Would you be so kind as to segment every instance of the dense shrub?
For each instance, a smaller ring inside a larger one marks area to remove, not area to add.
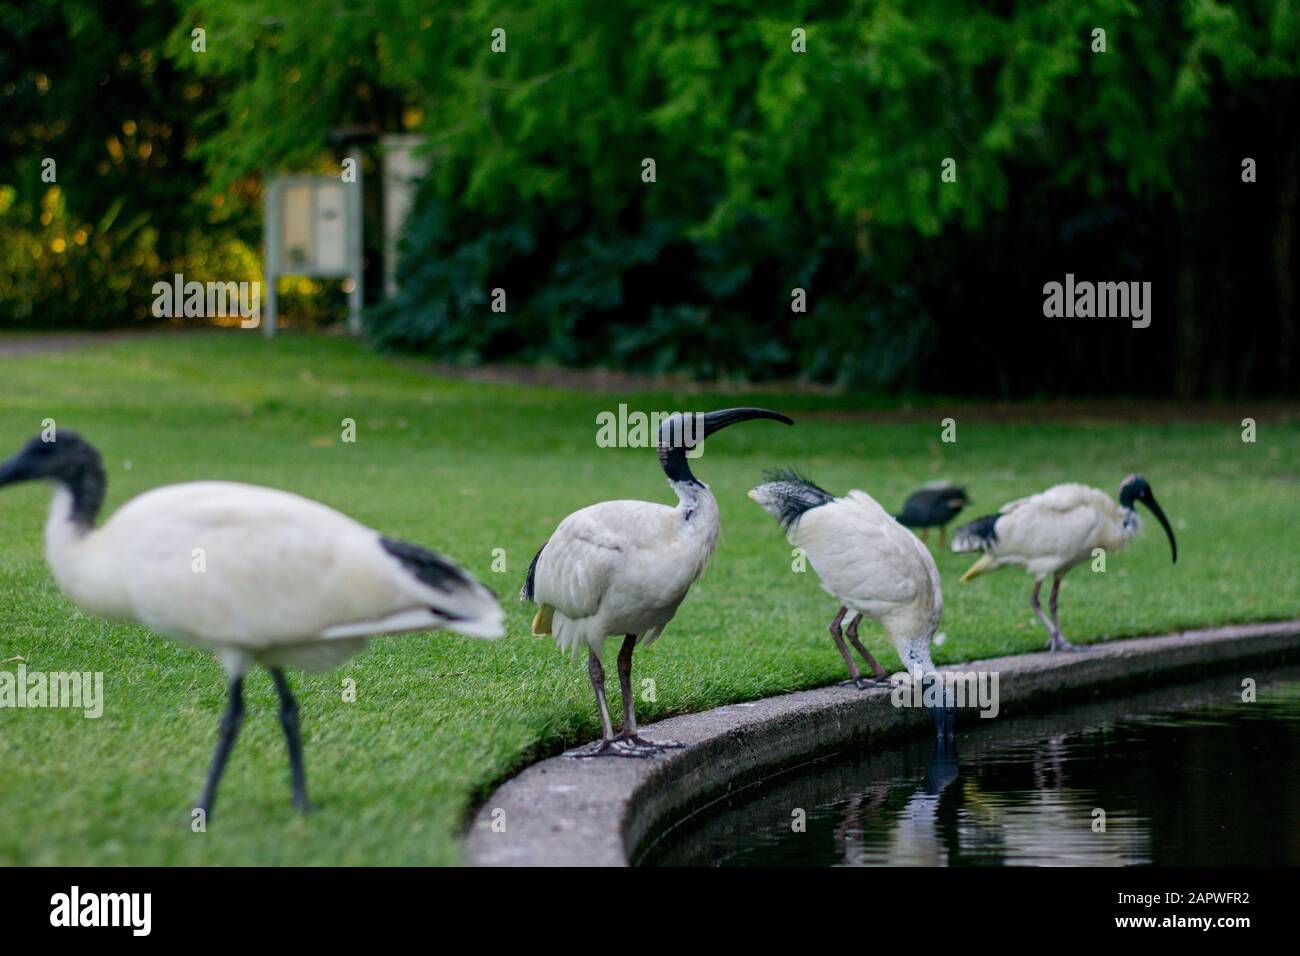
[[[0,60],[0,98],[12,105],[18,158],[0,162],[0,183],[18,187],[0,228],[28,234],[14,246],[28,251],[42,194],[32,186],[42,142],[70,151],[95,188],[68,189],[69,228],[98,223],[118,199],[121,255],[85,248],[85,267],[112,259],[170,262],[203,232],[255,246],[259,176],[276,168],[318,168],[335,160],[330,130],[343,126],[427,134],[430,171],[405,239],[399,299],[370,310],[369,329],[378,343],[470,362],[502,358],[682,369],[709,376],[795,376],[867,386],[989,393],[1132,391],[1189,395],[1295,391],[1300,183],[1300,17],[1288,2],[1015,0],[993,5],[967,0],[794,0],[778,13],[721,0],[533,0],[432,5],[416,0],[371,0],[319,10],[258,0],[180,0],[177,20],[169,3],[131,0],[109,15],[92,2],[21,0],[0,24],[20,24],[22,42]],[[1151,281],[1156,304],[1151,328],[1044,320],[1042,286],[1071,272],[1094,281]],[[0,307],[36,286],[56,312],[64,285],[29,251],[0,258]],[[171,162],[166,178],[122,139],[123,108]],[[206,53],[191,52],[191,29],[206,30]],[[793,289],[806,290],[806,312],[791,311]],[[1257,163],[1257,182],[1242,182],[1243,159]],[[103,167],[110,139],[127,158]],[[506,290],[507,312],[491,310],[495,288]],[[93,96],[106,74],[113,97]]]

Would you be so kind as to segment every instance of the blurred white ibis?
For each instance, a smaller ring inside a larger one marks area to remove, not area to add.
[[[897,521],[907,527],[919,530],[920,537],[924,542],[927,528],[939,527],[939,546],[943,548],[947,524],[970,502],[966,490],[948,481],[936,481],[924,485],[908,497],[900,514],[896,516]]]
[[[921,541],[892,517],[869,494],[855,489],[840,499],[790,470],[768,472],[766,481],[750,491],[748,495],[780,522],[790,544],[803,550],[821,580],[823,586],[841,605],[830,625],[830,633],[847,666],[851,682],[860,688],[889,683],[886,672],[858,640],[857,628],[861,615],[880,623],[891,638],[905,670],[914,677],[934,672],[929,644],[939,628],[943,605],[939,574],[934,559]],[[840,630],[847,613],[854,612],[846,636],[875,674],[875,681],[863,679]],[[953,709],[935,709],[934,716],[941,736],[951,736]]]
[[[137,622],[167,636],[217,654],[229,675],[229,696],[213,760],[197,807],[211,813],[217,787],[243,718],[242,684],[254,663],[268,667],[280,699],[280,716],[288,747],[295,807],[308,810],[297,707],[283,672],[285,666],[325,671],[365,648],[367,636],[442,627],[480,637],[501,636],[503,614],[492,593],[449,559],[419,547],[390,539],[323,505],[283,491],[229,482],[197,482],[160,487],[126,502],[98,530],[93,526],[105,497],[106,477],[97,450],[73,432],[60,430],[53,442],[35,438],[0,467],[0,486],[30,480],[49,480],[56,487],[45,533],[47,561],[61,589],[85,611],[114,620]]]
[[[1003,506],[998,514],[981,517],[959,528],[953,536],[952,551],[959,553],[982,551],[982,555],[961,578],[962,582],[1009,564],[1025,568],[1035,579],[1031,600],[1032,607],[1049,632],[1049,650],[1077,649],[1062,636],[1057,610],[1058,592],[1063,576],[1075,566],[1093,557],[1094,548],[1113,554],[1139,534],[1142,525],[1133,505],[1140,500],[1157,517],[1169,539],[1174,563],[1178,557],[1174,532],[1145,479],[1133,474],[1121,483],[1118,504],[1103,491],[1077,483],[1060,484],[1035,495],[1013,501]],[[1054,579],[1049,601],[1050,620],[1038,600],[1043,581],[1050,574]]]
[[[690,415],[674,414],[664,419],[657,437],[659,460],[678,499],[677,506],[634,500],[608,501],[589,506],[566,517],[532,561],[519,598],[539,605],[531,628],[536,635],[552,634],[558,646],[576,655],[586,648],[589,677],[598,702],[603,739],[570,755],[648,757],[678,743],[671,741],[653,742],[637,735],[631,680],[632,654],[637,645],[648,645],[660,636],[711,556],[721,529],[717,502],[707,486],[693,477],[685,453],[714,433],[733,424],[758,418],[793,424],[790,418],[770,410],[744,407]],[[606,701],[600,655],[607,635],[625,636],[617,661],[624,712],[622,731],[615,737]]]

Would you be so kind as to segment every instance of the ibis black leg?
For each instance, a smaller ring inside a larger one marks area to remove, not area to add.
[[[594,650],[589,649],[588,671],[591,684],[597,700],[602,727],[602,740],[609,741],[613,739],[613,730],[605,693],[604,670],[599,657]]]
[[[200,797],[197,803],[197,808],[203,810],[205,821],[210,819],[215,802],[216,792],[227,761],[243,720],[244,710],[242,698],[242,677],[231,680],[227,706],[219,722],[219,734],[211,765]]]
[[[1049,639],[1047,649],[1054,652],[1060,650],[1076,650],[1075,646],[1064,639],[1054,619],[1056,615],[1056,598],[1060,579],[1055,577],[1051,596],[1049,601],[1052,611],[1052,618],[1049,618],[1042,608],[1039,597],[1043,582],[1041,578],[1036,580],[1031,597],[1031,605],[1049,633]]]
[[[861,678],[859,669],[844,641],[841,632],[841,623],[847,612],[847,606],[841,606],[828,628],[829,632],[846,664],[850,677],[849,681],[844,683],[857,685]]]
[[[847,666],[849,674],[849,681],[841,682],[841,686],[853,686],[859,689],[865,689],[873,684],[871,680],[864,678],[844,640],[841,628],[842,621],[848,611],[847,606],[841,606],[828,628],[830,634]],[[866,659],[871,660],[868,654]]]
[[[588,671],[592,687],[596,697],[602,725],[602,740],[567,752],[566,756],[577,758],[604,756],[644,757],[649,756],[654,752],[646,748],[637,748],[626,741],[615,739],[605,693],[604,670],[599,657],[593,649],[589,649]]]
[[[1042,579],[1040,578],[1035,580],[1034,586],[1031,595],[1031,605],[1037,615],[1042,622],[1049,633],[1049,642],[1047,646],[1049,650],[1054,649],[1053,646],[1055,639],[1055,630],[1054,626],[1043,610],[1039,598],[1042,585]]]
[[[625,638],[618,657],[618,669],[620,686],[624,707],[624,718],[623,729],[616,739],[627,741],[638,747],[648,748],[656,754],[664,749],[680,748],[684,745],[674,740],[649,740],[638,735],[635,714],[635,704],[631,676],[632,656],[636,645],[637,635],[628,634]]]
[[[1061,583],[1061,577],[1054,575],[1052,588],[1049,597],[1049,611],[1054,626],[1055,640],[1054,650],[1067,650],[1072,651],[1081,649],[1080,647],[1071,643],[1064,638],[1060,624],[1057,607],[1058,603],[1058,595]]]
[[[623,721],[622,736],[634,736],[637,730],[635,714],[635,704],[631,680],[631,660],[636,641],[635,635],[628,634],[625,638],[618,657],[617,663],[621,697],[623,704]]]
[[[862,618],[860,614],[853,619],[844,635],[861,656],[866,664],[872,668],[876,684],[890,685],[889,677],[886,671],[862,644],[858,637],[858,628]]]
[[[270,672],[280,698],[280,718],[286,740],[290,763],[293,792],[293,804],[296,809],[306,812],[311,809],[307,795],[299,719],[298,708],[282,669],[271,667]]]

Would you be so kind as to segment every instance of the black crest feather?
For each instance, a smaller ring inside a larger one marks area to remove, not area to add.
[[[1002,514],[993,514],[980,517],[958,528],[954,533],[951,547],[955,553],[964,553],[978,551],[988,551],[997,544],[996,522],[1001,518]]]
[[[807,511],[835,501],[836,497],[793,469],[786,468],[765,471],[763,488],[774,497],[780,509],[779,519],[783,530],[788,530]]]

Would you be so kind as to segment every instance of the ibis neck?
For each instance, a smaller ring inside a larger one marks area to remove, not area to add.
[[[690,469],[685,449],[676,445],[670,446],[660,445],[658,449],[659,458],[663,469],[670,482],[676,487],[683,483],[701,485]]]
[[[692,522],[702,519],[715,524],[719,521],[717,503],[708,486],[691,477],[690,479],[681,481],[669,481],[679,500],[679,508],[685,521]]]
[[[45,531],[46,557],[62,587],[64,583],[61,574],[74,564],[81,550],[80,546],[90,531],[90,525],[76,520],[77,506],[74,494],[65,484],[56,485],[53,500],[46,524]]]
[[[47,557],[53,567],[58,567],[76,551],[79,544],[91,532],[104,500],[106,487],[106,477],[101,466],[97,462],[80,469],[72,477],[56,481],[53,499],[46,525]]]
[[[918,669],[921,674],[931,673],[934,669],[930,648],[930,638],[926,636],[909,638],[895,639],[896,648],[908,674],[914,676]]]
[[[59,482],[58,489],[66,494],[66,505],[63,509],[64,516],[83,534],[92,529],[105,500],[107,479],[102,466],[96,461],[81,468],[74,475]],[[57,493],[52,514],[60,508],[60,497]]]
[[[675,540],[682,569],[694,580],[702,574],[717,545],[721,529],[720,514],[716,500],[707,486],[697,481],[692,480],[671,483],[680,503],[675,510],[678,518],[673,536]]]
[[[78,517],[78,503],[72,490],[61,482],[56,488],[45,530],[46,558],[51,571],[61,590],[84,610],[93,614],[117,620],[134,620],[132,602],[126,576],[128,571],[118,554],[98,546],[100,539],[89,521],[81,522]]]
[[[79,498],[77,492],[66,484],[60,483],[55,486],[53,498],[46,525],[47,538],[75,540],[86,536],[93,528],[94,520],[98,513],[102,497],[92,505],[84,498]]]

